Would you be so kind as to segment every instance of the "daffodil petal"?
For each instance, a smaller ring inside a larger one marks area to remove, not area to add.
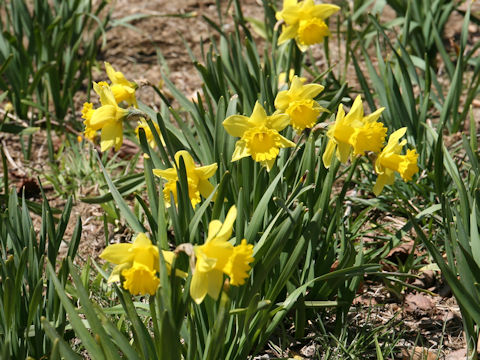
[[[121,280],[120,277],[121,271],[128,268],[132,265],[131,264],[130,262],[126,262],[115,266],[112,271],[107,281],[107,283],[118,282]]]
[[[296,0],[284,0],[283,3],[283,8],[286,8],[292,6],[296,6],[298,1]]]
[[[337,156],[340,161],[340,162],[345,163],[347,162],[350,155],[351,150],[351,146],[342,142],[339,142],[337,145]]]
[[[270,172],[273,167],[275,163],[276,158],[272,159],[266,161],[263,161],[262,164],[263,165],[266,167],[267,172]]]
[[[190,294],[193,300],[199,305],[204,299],[207,293],[208,285],[208,275],[200,272],[196,270],[194,274],[193,274],[190,286]]]
[[[282,28],[282,32],[279,37],[277,42],[279,46],[280,45],[296,37],[298,29],[298,24],[294,24],[296,25],[287,26],[283,26]]]
[[[291,141],[280,135],[278,141],[279,139],[280,145],[281,148],[295,147],[296,145],[295,143]]]
[[[358,95],[355,100],[353,104],[351,109],[347,115],[345,120],[352,121],[360,119],[363,119],[363,115],[364,113],[362,101],[360,95]]]
[[[207,198],[211,195],[214,190],[214,186],[207,180],[200,180],[198,184],[198,190],[199,190],[201,195],[205,198]]]
[[[297,24],[301,17],[301,11],[298,6],[294,6],[290,7],[290,5],[288,8],[284,8],[282,16],[283,19],[287,25],[292,25]]]
[[[288,93],[292,93],[296,94],[302,89],[304,85],[303,86],[304,81],[302,81],[302,78],[301,78],[296,75],[292,79],[290,88]]]
[[[115,98],[109,86],[102,86],[94,82],[93,85],[94,91],[99,95],[101,104],[104,105],[111,105],[116,107],[117,105],[117,101],[116,103]]]
[[[115,84],[110,87],[114,96],[116,102],[119,103],[125,100],[128,104],[132,105],[135,100],[135,89],[132,88],[127,86],[118,84]]]
[[[265,110],[261,104],[257,101],[255,105],[252,113],[249,119],[249,123],[250,122],[256,126],[265,125],[267,117],[266,111]]]
[[[287,109],[290,103],[291,99],[289,93],[288,95],[288,90],[283,90],[278,93],[276,97],[274,102],[275,108],[283,112]]]
[[[218,220],[212,220],[209,224],[208,233],[208,237],[206,241],[207,242],[208,242],[214,238],[215,238],[217,234],[220,230],[222,226],[222,222]]]
[[[228,134],[235,137],[242,137],[245,131],[251,128],[251,124],[248,122],[249,118],[245,116],[241,115],[231,115],[223,121],[223,125]]]
[[[394,132],[389,136],[388,145],[395,144],[396,144],[399,142],[400,138],[404,136],[407,130],[407,128],[405,127],[399,129]]]
[[[245,141],[241,140],[239,140],[236,142],[236,146],[231,160],[232,162],[235,161],[239,160],[242,158],[250,156],[251,154],[246,145]]]
[[[378,120],[382,113],[385,109],[385,107],[383,107],[376,110],[376,111],[364,117],[363,120],[365,123],[374,122]]]
[[[221,227],[216,235],[216,238],[222,241],[228,241],[231,236],[233,229],[233,225],[235,221],[237,215],[237,211],[235,206],[232,206],[229,210],[223,223],[222,227]]]
[[[162,254],[165,261],[167,263],[171,264],[173,261],[176,255],[175,254],[173,251],[168,251],[162,250]]]
[[[320,18],[324,20],[340,10],[340,7],[330,4],[316,4],[310,13],[312,17],[316,17]]]
[[[148,247],[153,246],[151,241],[147,236],[145,233],[139,233],[135,238],[133,242],[133,246],[134,248],[139,247]]]
[[[270,116],[269,115],[267,122],[267,126],[272,129],[279,131],[283,130],[285,127],[289,125],[290,121],[290,119],[288,115],[284,114],[275,114]]]
[[[215,188],[208,180],[200,180],[198,183],[198,191],[200,191],[200,193],[205,199],[209,197],[212,193]],[[215,200],[216,194],[214,194],[212,199]]]
[[[202,253],[198,257],[197,255],[196,272],[205,273],[212,271],[215,267],[218,259],[212,257],[212,258],[209,257]]]
[[[101,131],[101,151],[103,152],[107,150],[113,146],[117,152],[121,146],[123,141],[123,127],[121,122],[115,122],[113,123],[109,123],[104,126]]]
[[[306,84],[308,85],[303,85],[300,91],[298,96],[302,98],[314,99],[312,98],[314,98],[323,91],[324,88],[325,87],[319,84]]]
[[[133,261],[133,253],[129,251],[132,247],[132,243],[119,243],[117,244],[113,244],[106,247],[100,255],[100,259],[101,258],[114,264],[119,264]]]
[[[373,189],[374,194],[377,196],[381,193],[385,185],[389,185],[393,184],[394,180],[394,174],[392,171],[389,175],[386,171],[384,174],[379,175]]]
[[[215,269],[208,274],[207,291],[208,294],[212,299],[217,300],[221,290],[223,281],[223,272]]]
[[[89,123],[89,127],[95,131],[100,129],[110,122],[114,121],[116,114],[116,107],[112,105],[104,105],[93,111]]]
[[[125,77],[122,72],[118,71],[115,71],[113,67],[108,62],[104,62],[105,68],[107,75],[113,84],[117,84],[124,85],[129,87],[131,86],[131,82],[127,81]]]
[[[188,172],[191,170],[189,169],[195,168],[195,164],[193,159],[192,157],[187,151],[181,150],[182,151],[178,151],[175,155],[175,160],[178,166],[180,162],[180,157],[182,157],[187,171]]]
[[[172,168],[167,168],[169,169],[154,169],[152,170],[154,175],[164,178],[168,180],[172,180],[176,181],[178,178],[176,169]]]
[[[330,167],[334,152],[336,148],[336,145],[334,141],[330,139],[328,142],[324,152],[322,156],[322,160],[324,165],[324,167],[328,169]]]
[[[202,179],[207,179],[213,176],[217,170],[218,168],[218,164],[216,163],[214,163],[212,164],[196,168],[195,171],[201,180]]]
[[[301,44],[297,36],[296,41],[297,46],[301,52],[306,52],[310,46]]]

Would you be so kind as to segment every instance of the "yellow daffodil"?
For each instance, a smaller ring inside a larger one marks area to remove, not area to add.
[[[123,287],[133,295],[143,295],[147,294],[154,295],[160,282],[157,273],[159,270],[159,252],[157,246],[153,245],[148,237],[143,233],[139,233],[135,238],[133,243],[122,243],[110,245],[100,254],[100,258],[117,265],[114,268],[108,280],[109,283],[123,280]],[[163,256],[168,270],[174,258],[174,253],[170,251],[162,251]]]
[[[155,139],[150,127],[145,119],[146,118],[141,118],[135,130],[135,132],[137,136],[138,139],[139,137],[139,129],[141,128],[144,130],[147,142],[152,149],[156,147],[156,144]],[[159,135],[163,146],[164,145],[164,141],[162,136],[158,125],[154,121],[153,123],[156,131]]]
[[[278,76],[278,89],[280,89],[287,85],[287,79],[286,72],[281,72]],[[291,82],[296,75],[294,69],[290,69],[288,79]],[[301,78],[299,78],[303,84],[306,80],[306,78],[302,77],[300,77]]]
[[[255,161],[259,162],[270,171],[281,148],[286,148],[295,146],[295,144],[279,134],[279,131],[283,130],[289,123],[289,116],[285,114],[276,114],[268,116],[262,106],[257,102],[250,117],[239,115],[233,115],[224,120],[223,125],[226,130],[231,136],[240,137],[240,140],[236,141],[236,145],[231,162],[236,161],[244,157],[251,156]]]
[[[123,142],[123,120],[129,112],[125,109],[120,108],[117,103],[110,88],[107,86],[101,86],[94,82],[94,90],[100,97],[100,101],[102,106],[94,110],[90,103],[85,103],[82,113],[82,116],[85,120],[85,137],[92,139],[97,131],[101,129],[101,152],[105,151],[112,147],[118,150],[121,146]]]
[[[279,91],[275,100],[275,106],[278,111],[289,115],[292,127],[297,131],[302,131],[306,128],[312,128],[315,124],[320,113],[321,112],[326,110],[313,100],[324,88],[322,85],[316,84],[309,84],[305,85],[303,80],[297,76],[294,76],[289,90]]]
[[[188,186],[189,197],[194,208],[201,200],[200,195],[206,198],[211,194],[214,189],[214,187],[207,179],[213,176],[216,171],[218,166],[216,163],[205,166],[195,166],[194,160],[187,151],[178,151],[175,155],[175,162],[179,167],[180,157],[182,157],[185,164]],[[169,207],[170,205],[170,193],[173,193],[175,203],[178,203],[176,185],[179,178],[176,167],[163,170],[159,169],[152,170],[154,174],[167,180],[163,190],[165,201]]]
[[[354,156],[363,155],[366,151],[380,152],[385,140],[387,129],[382,122],[376,122],[385,108],[380,108],[370,115],[364,116],[363,105],[360,96],[357,96],[349,113],[346,116],[342,104],[339,105],[335,123],[330,126],[327,134],[329,141],[323,155],[323,163],[326,168],[330,167],[332,157],[335,151],[338,159],[343,163],[346,163],[353,149]]]
[[[236,207],[232,206],[228,212],[223,224],[218,220],[210,221],[207,240],[204,245],[195,247],[196,263],[195,270],[193,274],[190,289],[191,296],[197,304],[201,303],[207,294],[212,298],[216,300],[218,298],[223,282],[223,274],[228,275],[231,280],[230,285],[243,285],[250,269],[250,264],[253,260],[253,245],[247,244],[244,238],[239,246],[234,246],[228,241],[231,236],[234,222],[237,214]]]
[[[378,175],[376,183],[373,190],[376,196],[380,194],[385,185],[392,185],[395,179],[395,172],[398,172],[404,181],[408,181],[411,180],[412,176],[419,171],[417,163],[418,155],[415,149],[411,150],[407,150],[406,155],[400,155],[401,151],[407,142],[405,139],[399,142],[400,138],[405,135],[407,129],[404,127],[391,134],[389,138],[388,143],[378,156],[375,162],[375,170]]]
[[[108,62],[104,62],[107,75],[112,83],[111,88],[113,94],[117,103],[124,101],[131,106],[138,107],[136,98],[135,93],[137,87],[136,83],[128,81],[125,77],[121,71],[115,71],[113,67]]]
[[[275,14],[278,21],[284,21],[285,25],[283,27],[282,32],[278,40],[279,45],[291,39],[295,39],[297,45],[301,51],[305,51],[309,46],[321,42],[323,38],[331,34],[324,20],[341,9],[338,6],[329,4],[315,4],[313,0],[306,0],[298,2],[295,0],[284,0],[283,9]]]

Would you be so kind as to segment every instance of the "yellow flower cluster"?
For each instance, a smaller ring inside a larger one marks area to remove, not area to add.
[[[364,155],[367,151],[379,154],[375,163],[375,170],[378,175],[377,181],[374,187],[374,193],[378,196],[386,185],[391,185],[394,181],[394,171],[398,172],[404,181],[409,181],[418,170],[417,162],[418,156],[415,150],[407,150],[407,155],[399,155],[407,140],[398,143],[399,139],[405,134],[406,128],[400,129],[391,134],[387,145],[382,149],[386,137],[387,129],[382,122],[377,121],[385,108],[378,109],[370,115],[364,116],[363,103],[358,95],[349,113],[345,114],[342,103],[339,106],[335,122],[330,125],[327,135],[329,139],[322,158],[325,167],[329,169],[334,152],[338,160],[343,163],[347,162],[352,153],[356,156]]]
[[[330,35],[329,29],[325,22],[326,19],[341,9],[338,6],[329,4],[315,4],[314,0],[305,0],[297,2],[297,0],[284,0],[282,10],[276,13],[277,20],[285,22],[281,34],[278,40],[278,44],[280,45],[291,39],[295,39],[298,48],[302,51],[306,51],[308,46],[322,42],[324,38]]]
[[[121,72],[115,71],[111,65],[106,62],[105,66],[107,74],[112,83],[110,86],[107,82],[93,83],[94,90],[100,98],[101,107],[93,110],[93,104],[88,102],[84,104],[82,112],[85,127],[84,134],[85,138],[94,141],[98,130],[101,130],[101,139],[100,143],[102,152],[114,147],[115,150],[119,150],[123,142],[123,121],[129,115],[129,110],[120,107],[119,104],[123,102],[136,107],[137,103],[135,96],[136,84],[127,80]]]
[[[229,242],[236,217],[236,209],[234,205],[228,212],[223,224],[218,220],[211,221],[209,225],[208,236],[204,245],[194,247],[196,262],[190,287],[190,293],[192,298],[197,304],[201,303],[207,294],[214,299],[217,299],[223,284],[224,274],[230,278],[230,285],[239,286],[244,284],[253,261],[253,245],[248,244],[244,238],[239,245],[235,246]],[[158,276],[159,268],[159,250],[144,233],[139,233],[132,243],[122,243],[110,245],[101,253],[100,257],[116,265],[108,279],[108,283],[120,281],[124,289],[135,295],[155,294],[160,284],[160,280]],[[161,251],[169,272],[176,253],[169,251]],[[188,274],[176,269],[176,275],[185,278]]]

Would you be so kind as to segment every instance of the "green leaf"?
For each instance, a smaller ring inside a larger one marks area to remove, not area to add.
[[[255,32],[256,33],[264,39],[268,39],[266,30],[266,26],[265,22],[252,17],[245,17],[245,21],[246,19],[250,24]]]
[[[58,345],[63,358],[76,360],[77,359],[83,359],[79,355],[74,352],[66,341],[58,334],[53,326],[49,323],[45,317],[41,318],[43,329],[48,336],[53,342],[57,342]]]
[[[127,204],[123,199],[120,193],[113,183],[105,169],[98,154],[97,155],[97,161],[102,171],[107,182],[109,188],[111,192],[112,196],[120,210],[120,211],[134,231],[138,233],[142,232],[146,232],[145,228],[142,226],[136,217]]]
[[[83,344],[91,357],[97,359],[105,359],[102,349],[96,341],[92,337],[89,330],[85,326],[82,320],[79,316],[76,308],[72,304],[63,287],[56,276],[55,271],[51,264],[47,262],[47,271],[51,280],[52,281],[59,298],[67,313],[72,327],[77,335],[82,341]]]

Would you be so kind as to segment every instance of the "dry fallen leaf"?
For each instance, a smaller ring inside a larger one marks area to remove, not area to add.
[[[427,313],[431,311],[434,307],[434,303],[430,295],[423,294],[407,294],[404,301],[404,308],[406,312],[421,314]]]
[[[467,353],[466,349],[461,349],[452,352],[446,356],[445,360],[462,360],[466,359]]]
[[[404,360],[433,360],[437,359],[437,355],[434,351],[421,347],[416,346],[412,348],[406,348],[402,349],[401,355],[401,359]]]
[[[404,242],[392,249],[388,254],[386,258],[386,259],[391,261],[398,264],[398,260],[404,264],[408,256],[413,250],[414,244],[414,240],[409,240],[411,241]]]

